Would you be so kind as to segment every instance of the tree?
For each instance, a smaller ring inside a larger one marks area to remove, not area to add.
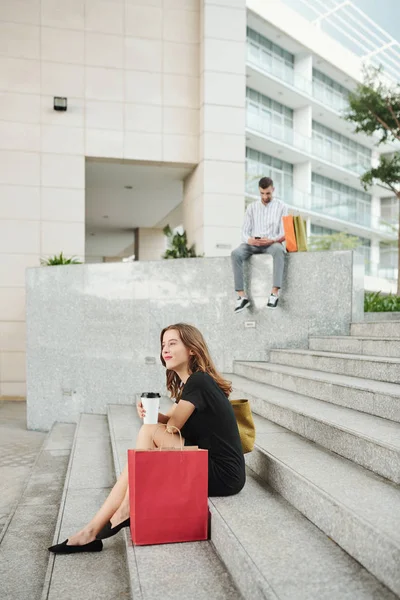
[[[363,83],[358,85],[355,92],[350,93],[349,100],[350,107],[345,116],[346,120],[355,124],[355,133],[362,132],[370,136],[378,134],[377,146],[387,142],[400,142],[400,85],[390,86],[384,82],[381,69],[371,67],[365,71]],[[400,202],[400,154],[395,151],[386,156],[381,154],[378,165],[365,172],[360,178],[365,190],[367,190],[376,183],[393,193]],[[400,276],[400,211],[399,209],[398,252],[398,272]],[[400,295],[400,277],[398,277],[397,288],[397,295]]]
[[[176,231],[175,235],[168,224],[163,230],[164,234],[168,239],[168,243],[169,247],[163,256],[164,259],[171,259],[186,258],[197,257],[194,244],[189,249],[187,246],[187,236],[185,231],[181,234]]]

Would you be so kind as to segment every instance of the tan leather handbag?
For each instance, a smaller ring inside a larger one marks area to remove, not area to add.
[[[246,399],[230,400],[237,422],[244,455],[245,454],[250,452],[254,449],[255,435],[255,427],[251,411],[250,402]]]

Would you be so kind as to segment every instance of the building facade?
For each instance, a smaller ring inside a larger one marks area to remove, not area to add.
[[[373,140],[354,134],[341,117],[348,93],[362,77],[360,59],[278,0],[272,3],[256,0],[192,0],[14,0],[0,2],[0,396],[24,396],[25,390],[25,268],[39,266],[41,258],[62,252],[92,262],[115,260],[135,254],[138,260],[158,259],[163,248],[162,228],[183,226],[199,254],[223,257],[239,244],[245,204],[258,199],[257,180],[263,175],[273,176],[277,196],[306,218],[309,235],[343,230],[360,238],[366,259],[367,287],[390,288],[396,262],[391,243],[399,205],[378,186],[366,193],[360,185],[359,175],[376,157]],[[55,110],[55,97],[67,99],[67,111]]]
[[[362,60],[301,16],[292,12],[284,3],[274,3],[274,10],[270,11],[259,2],[249,0],[247,28],[246,87],[246,203],[253,201],[258,197],[257,182],[260,174],[270,175],[276,184],[277,195],[306,219],[309,236],[345,232],[358,238],[365,258],[366,288],[372,290],[394,291],[397,277],[397,255],[396,244],[399,216],[399,201],[377,185],[366,192],[360,182],[359,176],[373,165],[377,159],[376,138],[354,133],[352,125],[343,119],[348,103],[348,95],[362,79]],[[380,45],[376,41],[376,51],[370,54],[378,54]],[[391,148],[383,147],[379,152],[389,152]],[[312,6],[312,1],[305,4]]]

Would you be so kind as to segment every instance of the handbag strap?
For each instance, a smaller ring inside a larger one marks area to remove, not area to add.
[[[183,440],[181,432],[177,427],[172,425],[172,426],[165,427],[163,435],[162,434],[161,443],[164,440],[165,433],[172,433],[167,429],[176,429],[179,434],[180,438],[181,445],[181,449],[183,452]],[[163,426],[163,425],[159,424],[156,428],[153,435],[152,441],[155,446],[154,441],[156,433],[159,428]],[[162,443],[161,444],[159,448],[160,452],[163,448]]]

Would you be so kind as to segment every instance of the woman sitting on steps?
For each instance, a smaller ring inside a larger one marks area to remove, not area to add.
[[[166,448],[181,448],[179,433],[173,433],[173,428],[180,428],[185,445],[194,446],[208,450],[208,496],[227,496],[236,494],[241,491],[245,483],[245,463],[236,420],[228,398],[231,391],[231,384],[222,378],[215,368],[203,337],[199,330],[188,324],[176,324],[165,328],[161,334],[161,362],[166,367],[167,389],[176,400],[170,411],[165,415],[160,413],[158,421],[164,425],[142,425],[137,438],[136,449],[150,449],[161,445]],[[129,511],[128,468],[127,464],[103,505],[91,521],[81,530],[63,542],[49,548],[51,552],[60,554],[101,551],[103,547],[102,539],[113,536],[123,528],[130,525]],[[143,418],[145,412],[140,402],[137,407],[139,416]]]

